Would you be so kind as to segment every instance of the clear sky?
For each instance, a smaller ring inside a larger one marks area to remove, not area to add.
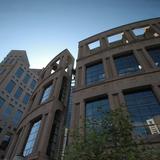
[[[68,48],[74,57],[77,58],[78,42],[88,37],[103,31],[125,24],[145,19],[151,18],[160,17],[160,0],[0,0],[0,61],[4,58],[9,51],[13,49],[21,49],[27,51],[31,67],[34,68],[40,68],[45,67],[50,60],[60,52],[66,48]]]

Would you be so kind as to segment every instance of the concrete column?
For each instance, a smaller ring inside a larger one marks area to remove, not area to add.
[[[119,75],[117,75],[117,71],[115,65],[113,58],[114,57],[110,57],[110,63],[112,72],[113,78],[115,78]]]
[[[155,65],[153,60],[152,59],[149,55],[145,48],[142,48],[142,50],[146,59],[150,65],[151,68],[156,68],[156,65]]]
[[[37,150],[39,153],[40,151],[40,153],[45,155],[47,150],[48,143],[50,135],[50,134],[52,127],[53,124],[55,111],[50,111],[48,115],[45,115],[47,116],[43,118],[45,119],[43,123],[44,123],[42,127],[43,127],[41,134],[40,132],[40,137],[44,137],[42,138],[40,138],[39,143]]]
[[[85,102],[82,100],[80,103],[80,109],[79,113],[80,111],[79,116],[80,114],[79,119],[79,127],[80,127],[79,131],[82,136],[84,136],[84,132],[85,126],[84,127],[85,123]]]
[[[17,153],[15,154],[19,155],[22,155],[23,154],[23,150],[25,145],[25,143],[27,139],[29,132],[31,126],[29,122],[25,127],[24,130],[22,137],[20,138],[20,142],[17,148]]]
[[[103,38],[100,38],[100,47],[103,49],[107,48],[109,45],[105,37],[101,37]]]
[[[82,67],[82,71],[81,82],[81,86],[84,87],[85,87],[85,75],[86,69],[85,65],[83,66]]]
[[[17,145],[20,135],[16,134],[13,136],[13,138],[11,142],[7,151],[5,159],[6,158],[8,160],[9,160],[12,155],[14,152],[14,150]],[[22,131],[21,132],[22,134]]]
[[[153,91],[157,98],[160,103],[160,87],[157,86],[159,85],[153,85],[152,87]]]
[[[43,140],[42,133],[43,132],[46,119],[46,115],[43,115],[42,117],[40,126],[36,140],[34,145],[33,152],[36,152],[38,147],[41,140],[42,138]]]
[[[79,46],[79,50],[78,53],[79,51],[78,55],[78,59],[86,56],[89,55],[90,51],[89,46],[88,48],[88,44],[84,44],[83,46]]]
[[[134,41],[134,37],[132,32],[131,34],[131,31],[127,30],[124,32],[124,37],[127,38],[125,39],[129,41],[127,42],[131,42]]]
[[[143,68],[139,70],[143,71],[141,70],[148,71],[150,69],[146,63],[144,58],[141,52],[136,50],[133,51],[136,58],[139,64],[139,65]]]
[[[109,77],[108,69],[106,68],[108,68],[107,63],[105,58],[104,57],[102,61],[104,61],[102,63],[104,67],[104,75],[105,79],[108,79]]]
[[[150,26],[154,31],[160,35],[160,31],[158,27],[157,28],[157,24],[151,24]]]

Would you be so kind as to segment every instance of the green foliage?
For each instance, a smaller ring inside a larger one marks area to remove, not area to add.
[[[119,108],[114,110],[109,112],[111,113],[107,113],[104,119],[100,122],[98,121],[99,124],[98,127],[92,127],[94,126],[93,122],[88,122],[86,126],[86,133],[85,138],[79,134],[77,132],[73,134],[73,138],[72,136],[73,141],[68,147],[66,150],[64,160],[158,160],[158,155],[160,152],[155,152],[155,150],[150,150],[146,149],[144,145],[138,145],[134,137],[133,139],[132,131],[133,129],[131,124],[129,120],[129,117],[127,113],[123,108],[125,107],[121,107]]]

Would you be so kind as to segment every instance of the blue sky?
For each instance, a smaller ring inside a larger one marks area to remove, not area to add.
[[[151,18],[160,17],[160,0],[0,0],[0,61],[4,58],[9,51],[13,49],[22,49],[27,51],[31,67],[34,68],[40,68],[45,67],[50,60],[60,52],[66,48],[68,48],[75,58],[77,58],[78,48],[78,42],[88,37],[103,31],[125,24],[145,19]]]

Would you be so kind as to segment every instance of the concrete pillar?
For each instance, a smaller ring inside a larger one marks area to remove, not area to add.
[[[117,76],[117,71],[115,65],[113,58],[114,57],[110,57],[110,61],[111,69],[113,77],[113,78],[117,78],[118,74]]]
[[[85,79],[86,67],[84,66],[82,66],[82,71],[81,84],[82,87],[85,87]]]
[[[106,68],[108,68],[106,59],[104,57],[102,61],[102,62],[104,69],[104,75],[105,79],[108,79],[109,78],[108,69]]]
[[[36,152],[39,145],[39,143],[41,140],[42,138],[43,140],[42,133],[43,132],[46,119],[46,115],[43,115],[42,117],[40,126],[36,140],[34,145],[33,152]]]
[[[21,138],[22,135],[21,135],[23,131],[22,130],[20,134],[17,133],[14,135],[12,140],[6,153],[6,157],[4,157],[8,160],[10,160],[12,155],[14,154],[14,151],[17,146],[18,143],[20,138]]]
[[[79,115],[80,113],[79,120],[79,131],[82,136],[84,136],[85,122],[85,102],[82,100],[80,103],[80,109],[79,113],[80,111]]]
[[[128,42],[130,42],[134,41],[135,37],[131,31],[127,30],[124,32],[124,37],[125,37],[127,41],[128,39]]]
[[[105,37],[101,37],[100,40],[100,47],[103,49],[107,48],[109,46],[108,42]]]
[[[152,86],[152,89],[155,95],[159,102],[160,102],[160,87],[157,87],[159,86],[155,84],[155,85]]]
[[[44,137],[42,138],[40,138],[39,143],[37,150],[39,153],[40,151],[40,153],[45,155],[47,151],[48,142],[49,140],[52,127],[53,124],[55,111],[52,110],[48,115],[44,115],[47,116],[43,118],[46,120],[44,120],[43,125],[42,127],[44,128],[40,131],[43,131],[40,133],[40,137]]]
[[[19,155],[22,155],[23,154],[23,150],[26,142],[27,140],[27,139],[30,129],[31,126],[29,122],[25,127],[24,130],[22,137],[20,138],[20,142],[17,148],[17,153],[15,154]]]
[[[146,50],[145,48],[142,48],[142,50],[146,59],[150,65],[151,68],[156,68],[156,64],[155,66],[154,62],[147,51]]]
[[[150,26],[154,31],[160,35],[160,31],[158,27],[157,28],[157,24],[151,24]]]
[[[135,50],[133,51],[136,58],[139,64],[142,68],[143,69],[138,68],[142,71],[145,70],[143,71],[148,71],[150,69],[146,62],[145,61],[145,60],[142,54],[144,54],[140,51]]]

